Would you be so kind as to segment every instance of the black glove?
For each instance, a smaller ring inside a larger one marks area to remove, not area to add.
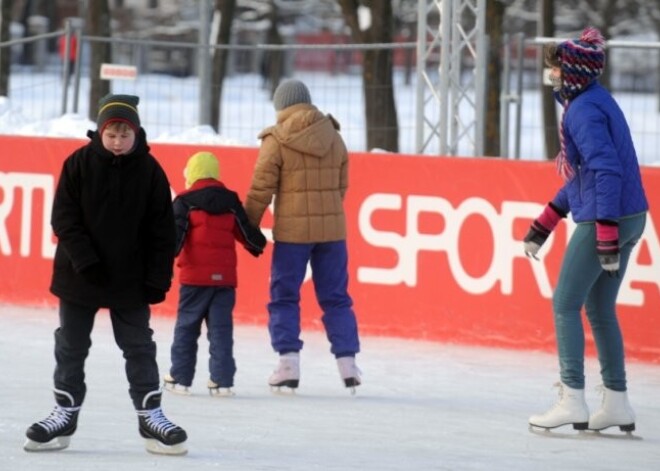
[[[145,298],[148,304],[156,304],[160,303],[165,300],[166,292],[167,291],[147,285],[144,287]]]
[[[263,250],[261,250],[251,247],[246,247],[246,250],[253,256],[258,258],[259,256],[263,254]]]
[[[109,282],[109,278],[107,274],[103,268],[100,262],[98,262],[84,268],[80,273],[88,282],[92,284],[97,286],[101,286],[105,285]]]

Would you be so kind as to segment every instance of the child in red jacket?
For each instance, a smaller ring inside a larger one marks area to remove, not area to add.
[[[186,190],[176,197],[173,204],[177,231],[177,265],[180,269],[180,297],[172,347],[170,373],[164,377],[165,388],[173,392],[188,394],[194,377],[201,326],[204,320],[208,332],[210,359],[209,364],[210,376],[208,387],[211,395],[231,395],[236,367],[233,355],[233,312],[237,282],[237,259],[235,242],[239,241],[252,255],[259,256],[266,244],[266,239],[259,229],[250,224],[238,195],[227,188],[219,179],[219,163],[214,154],[207,152],[199,152],[190,157],[185,168]]]

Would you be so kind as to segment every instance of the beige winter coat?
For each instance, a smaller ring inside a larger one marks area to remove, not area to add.
[[[251,223],[259,225],[265,210],[275,196],[273,237],[276,241],[294,243],[306,243],[336,241],[346,239],[346,230],[343,200],[348,184],[348,154],[343,140],[338,132],[339,124],[329,115],[322,114],[315,106],[307,104],[297,104],[280,111],[277,116],[277,124],[262,131],[258,137],[263,139],[254,171],[251,186],[244,205]]]

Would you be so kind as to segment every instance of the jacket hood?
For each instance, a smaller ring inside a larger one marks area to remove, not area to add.
[[[190,188],[180,193],[177,197],[182,199],[186,202],[188,206],[203,210],[211,214],[221,214],[229,212],[231,207],[228,202],[228,197],[233,202],[233,193],[227,190],[226,186],[221,182],[212,178],[204,178],[196,180]]]
[[[263,131],[259,137],[261,138],[269,134],[273,134],[281,145],[302,153],[318,157],[322,157],[328,153],[334,141],[336,135],[335,131],[339,129],[339,124],[332,116],[321,113],[314,105],[306,104],[297,104],[280,111],[277,116],[277,124]]]

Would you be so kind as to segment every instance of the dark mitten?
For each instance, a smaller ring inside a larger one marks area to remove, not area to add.
[[[166,292],[167,291],[147,285],[144,287],[145,298],[148,304],[156,304],[160,303],[165,300]]]
[[[258,257],[263,254],[263,250],[260,250],[253,247],[246,247],[246,249],[252,256],[257,257]]]
[[[98,262],[84,268],[80,273],[88,282],[94,285],[100,286],[108,284],[109,279],[107,274],[100,263]]]
[[[618,276],[618,271],[620,267],[619,241],[618,238],[618,223],[611,221],[606,221],[602,220],[596,222],[596,249],[599,261],[603,269],[611,276]]]
[[[560,220],[567,215],[560,212],[552,203],[548,203],[539,217],[533,221],[527,234],[524,239],[524,253],[529,257],[537,259],[537,254],[540,248],[545,242]]]

